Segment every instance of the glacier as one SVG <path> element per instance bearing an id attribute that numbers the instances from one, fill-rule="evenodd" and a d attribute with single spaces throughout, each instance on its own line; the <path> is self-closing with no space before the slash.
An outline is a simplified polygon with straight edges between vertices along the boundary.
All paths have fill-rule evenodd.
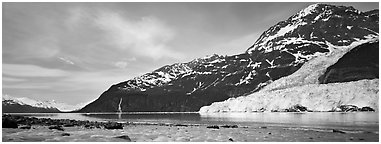
<path id="1" fill-rule="evenodd" d="M 283 111 L 296 105 L 300 105 L 305 107 L 310 111 L 315 111 L 319 112 L 326 111 L 333 111 L 342 105 L 354 105 L 358 107 L 370 107 L 378 111 L 379 79 L 374 79 L 370 80 L 366 79 L 357 81 L 338 83 L 319 84 L 318 78 L 322 75 L 328 67 L 334 64 L 345 54 L 355 47 L 365 43 L 378 41 L 378 37 L 368 37 L 368 38 L 356 41 L 347 46 L 336 46 L 326 42 L 329 47 L 330 52 L 324 55 L 324 54 L 317 55 L 309 61 L 304 64 L 299 70 L 288 76 L 279 79 L 269 84 L 259 91 L 249 95 L 235 98 L 231 98 L 225 101 L 213 103 L 209 106 L 200 107 L 199 114 L 207 113 L 230 112 L 258 112 Z"/>

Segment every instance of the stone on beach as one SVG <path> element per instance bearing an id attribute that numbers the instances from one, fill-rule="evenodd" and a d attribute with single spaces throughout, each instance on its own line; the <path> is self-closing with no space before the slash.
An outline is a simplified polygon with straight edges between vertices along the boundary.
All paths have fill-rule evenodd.
<path id="1" fill-rule="evenodd" d="M 158 136 L 157 138 L 152 141 L 157 142 L 165 142 L 169 141 L 169 138 L 165 136 Z"/>
<path id="2" fill-rule="evenodd" d="M 227 128 L 238 128 L 238 126 L 236 125 L 224 125 L 220 127 Z"/>
<path id="3" fill-rule="evenodd" d="M 3 120 L 2 127 L 5 128 L 18 128 L 18 125 L 16 121 L 8 118 L 4 118 L 3 116 Z"/>
<path id="4" fill-rule="evenodd" d="M 61 136 L 70 136 L 70 134 L 68 133 L 62 133 Z"/>
<path id="5" fill-rule="evenodd" d="M 215 125 L 211 126 L 207 126 L 207 128 L 214 129 L 219 129 L 219 126 Z"/>
<path id="6" fill-rule="evenodd" d="M 334 129 L 333 128 L 333 132 L 336 133 L 341 133 L 345 134 L 345 132 L 340 130 Z"/>
<path id="7" fill-rule="evenodd" d="M 58 125 L 54 125 L 56 126 L 50 126 L 49 129 L 56 129 L 57 130 L 64 131 L 63 127 Z"/>
<path id="8" fill-rule="evenodd" d="M 130 137 L 126 135 L 122 135 L 122 136 L 113 137 L 116 138 L 123 139 L 127 141 L 131 142 L 131 141 Z"/>
<path id="9" fill-rule="evenodd" d="M 19 129 L 31 129 L 31 125 L 23 125 L 25 126 L 20 126 Z"/>
<path id="10" fill-rule="evenodd" d="M 188 125 L 181 124 L 177 124 L 174 126 L 181 126 L 188 127 Z"/>
<path id="11" fill-rule="evenodd" d="M 69 124 L 64 124 L 63 127 L 74 127 L 75 125 L 71 123 L 67 123 Z"/>
<path id="12" fill-rule="evenodd" d="M 115 122 L 111 122 L 106 124 L 105 123 L 104 128 L 109 129 L 123 129 L 123 125 L 120 123 Z"/>

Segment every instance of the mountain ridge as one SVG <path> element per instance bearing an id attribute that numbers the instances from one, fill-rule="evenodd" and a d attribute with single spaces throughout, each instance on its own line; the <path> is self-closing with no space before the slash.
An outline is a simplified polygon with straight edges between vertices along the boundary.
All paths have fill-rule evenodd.
<path id="1" fill-rule="evenodd" d="M 333 46 L 346 46 L 358 41 L 371 38 L 378 38 L 378 10 L 365 12 L 361 12 L 351 7 L 327 5 L 318 4 L 309 6 L 286 20 L 278 23 L 262 33 L 256 42 L 243 53 L 230 56 L 225 56 L 213 55 L 209 57 L 193 60 L 187 63 L 179 63 L 165 66 L 144 75 L 113 85 L 96 100 L 83 108 L 78 112 L 106 112 L 131 111 L 197 111 L 203 106 L 209 105 L 214 102 L 221 101 L 231 98 L 248 95 L 257 91 L 276 80 L 294 73 L 307 62 L 314 58 L 331 53 Z"/>
<path id="2" fill-rule="evenodd" d="M 10 96 L 6 94 L 2 96 L 2 105 L 3 113 L 18 113 L 39 112 L 50 112 L 54 113 L 61 112 L 68 112 L 80 109 L 83 105 L 82 103 L 74 106 L 63 103 L 58 102 L 54 100 L 48 101 L 44 101 L 36 100 L 24 97 L 18 98 Z"/>

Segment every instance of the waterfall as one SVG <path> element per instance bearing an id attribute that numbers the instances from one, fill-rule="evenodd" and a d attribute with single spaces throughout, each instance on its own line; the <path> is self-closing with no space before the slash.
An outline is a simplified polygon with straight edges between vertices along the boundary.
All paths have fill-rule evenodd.
<path id="1" fill-rule="evenodd" d="M 121 102 L 122 104 L 122 99 L 121 97 L 118 108 L 119 113 L 122 113 Z"/>

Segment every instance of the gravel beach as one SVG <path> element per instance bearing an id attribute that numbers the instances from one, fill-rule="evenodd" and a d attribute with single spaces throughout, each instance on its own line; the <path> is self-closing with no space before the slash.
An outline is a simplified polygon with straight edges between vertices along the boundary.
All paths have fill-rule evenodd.
<path id="1" fill-rule="evenodd" d="M 155 123 L 140 123 L 136 122 L 132 123 L 100 122 L 81 121 L 60 119 L 59 120 L 45 119 L 41 119 L 30 117 L 3 115 L 2 141 L 5 142 L 92 142 L 121 142 L 125 141 L 140 142 L 231 142 L 375 142 L 379 141 L 379 136 L 378 132 L 354 131 L 350 131 L 334 129 L 324 129 L 296 127 L 272 126 L 263 125 L 253 126 L 229 125 L 209 125 L 187 124 Z M 5 121 L 13 121 L 18 124 L 17 128 L 6 128 Z"/>

